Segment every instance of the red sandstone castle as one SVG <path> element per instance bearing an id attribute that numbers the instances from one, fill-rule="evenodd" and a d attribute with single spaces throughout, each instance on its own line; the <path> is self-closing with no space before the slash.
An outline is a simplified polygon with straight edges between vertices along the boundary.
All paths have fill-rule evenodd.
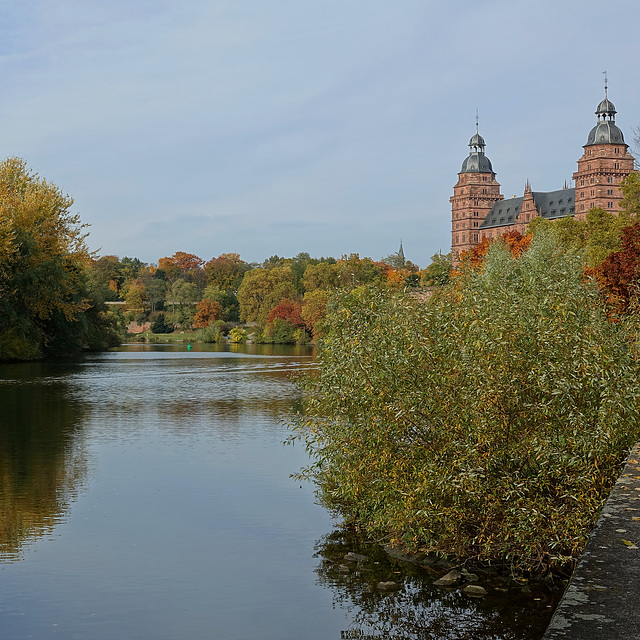
<path id="1" fill-rule="evenodd" d="M 619 184 L 634 168 L 634 158 L 629 152 L 621 131 L 615 124 L 615 107 L 607 97 L 607 90 L 605 85 L 605 96 L 596 109 L 597 123 L 589 133 L 582 157 L 577 161 L 578 169 L 573 175 L 575 187 L 549 192 L 535 192 L 527 181 L 523 196 L 505 200 L 490 161 L 484 154 L 485 142 L 476 127 L 476 132 L 469 142 L 470 153 L 463 163 L 453 195 L 450 199 L 452 206 L 452 259 L 456 264 L 461 252 L 471 248 L 485 237 L 493 238 L 513 229 L 524 233 L 529 221 L 537 215 L 551 220 L 569 215 L 583 219 L 590 208 L 599 207 L 614 212 L 619 212 L 622 195 Z"/>

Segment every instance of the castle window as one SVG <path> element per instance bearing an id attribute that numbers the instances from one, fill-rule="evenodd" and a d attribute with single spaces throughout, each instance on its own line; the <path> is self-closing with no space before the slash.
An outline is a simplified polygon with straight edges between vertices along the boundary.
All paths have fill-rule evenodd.
<path id="1" fill-rule="evenodd" d="M 590 208 L 594 208 L 595 207 L 595 203 L 592 202 L 590 205 Z"/>
<path id="2" fill-rule="evenodd" d="M 580 207 L 581 210 L 584 210 L 585 207 L 584 204 L 581 204 Z"/>
<path id="3" fill-rule="evenodd" d="M 570 213 L 574 213 L 575 209 L 576 208 L 572 207 L 570 209 Z"/>
<path id="4" fill-rule="evenodd" d="M 583 185 L 584 187 L 584 179 L 581 179 L 580 183 L 582 187 Z"/>
<path id="5" fill-rule="evenodd" d="M 474 235 L 474 242 L 478 242 L 478 235 L 476 232 Z"/>
<path id="6" fill-rule="evenodd" d="M 580 194 L 581 199 L 583 196 L 584 198 L 584 192 L 583 190 Z"/>
<path id="7" fill-rule="evenodd" d="M 590 180 L 590 184 L 594 184 L 594 178 L 591 178 Z"/>
<path id="8" fill-rule="evenodd" d="M 616 146 L 615 151 L 616 154 L 619 153 L 619 147 L 618 149 Z"/>
<path id="9" fill-rule="evenodd" d="M 587 166 L 588 169 L 591 169 L 591 165 L 590 162 Z"/>
<path id="10" fill-rule="evenodd" d="M 487 189 L 485 188 L 483 188 L 482 192 L 483 194 L 487 194 Z"/>
<path id="11" fill-rule="evenodd" d="M 607 207 L 609 208 L 613 208 L 613 203 L 614 202 L 610 201 L 607 203 Z"/>
<path id="12" fill-rule="evenodd" d="M 595 194 L 594 190 L 592 189 L 590 193 L 590 194 L 592 198 Z"/>
<path id="13" fill-rule="evenodd" d="M 483 182 L 486 182 L 487 180 L 487 176 L 483 176 Z"/>
<path id="14" fill-rule="evenodd" d="M 613 189 L 607 189 L 607 195 L 613 195 Z"/>
<path id="15" fill-rule="evenodd" d="M 466 242 L 465 241 L 465 234 L 462 234 L 462 243 Z"/>
<path id="16" fill-rule="evenodd" d="M 619 163 L 617 162 L 614 163 L 614 168 L 617 169 L 619 168 Z"/>
<path id="17" fill-rule="evenodd" d="M 608 176 L 610 177 L 607 177 L 607 181 L 608 183 L 612 183 L 613 181 L 612 177 Z"/>
<path id="18" fill-rule="evenodd" d="M 473 214 L 474 216 L 478 216 L 478 212 L 476 211 L 474 211 Z"/>

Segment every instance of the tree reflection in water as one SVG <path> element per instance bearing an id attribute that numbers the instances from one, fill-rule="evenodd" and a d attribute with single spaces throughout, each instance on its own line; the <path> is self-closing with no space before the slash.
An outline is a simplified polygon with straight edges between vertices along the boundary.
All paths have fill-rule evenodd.
<path id="1" fill-rule="evenodd" d="M 334 604 L 349 612 L 353 622 L 349 629 L 342 631 L 341 637 L 345 639 L 434 640 L 531 640 L 542 638 L 560 594 L 546 591 L 527 594 L 520 592 L 501 593 L 490 590 L 489 595 L 481 599 L 470 598 L 460 591 L 433 587 L 432 582 L 444 571 L 436 572 L 390 558 L 380 546 L 358 542 L 350 533 L 338 530 L 319 540 L 316 545 L 317 557 L 322 559 L 316 569 L 320 583 L 330 588 L 334 594 Z M 348 552 L 364 555 L 366 559 L 359 562 L 349 558 Z M 395 582 L 396 586 L 379 584 Z"/>
<path id="2" fill-rule="evenodd" d="M 47 384 L 30 385 L 30 378 L 37 370 L 45 375 L 46 364 L 6 365 L 2 370 L 8 374 L 0 385 L 0 521 L 0 563 L 18 560 L 25 545 L 50 532 L 64 517 L 71 501 L 85 481 L 87 473 L 87 460 L 79 433 L 83 413 L 81 403 L 70 400 L 68 386 L 58 379 L 50 378 Z"/>

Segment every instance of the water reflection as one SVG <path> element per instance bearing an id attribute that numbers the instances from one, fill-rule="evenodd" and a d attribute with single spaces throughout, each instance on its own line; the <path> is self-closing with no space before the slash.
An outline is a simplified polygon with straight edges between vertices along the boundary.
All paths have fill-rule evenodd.
<path id="1" fill-rule="evenodd" d="M 513 640 L 542 637 L 558 597 L 558 593 L 512 594 L 491 595 L 481 599 L 473 599 L 456 590 L 448 590 L 432 586 L 436 573 L 429 575 L 428 570 L 390 558 L 379 545 L 363 544 L 346 532 L 337 530 L 319 540 L 316 546 L 317 556 L 322 559 L 316 569 L 320 583 L 330 588 L 334 595 L 334 604 L 348 611 L 353 619 L 350 627 L 342 631 L 341 638 L 404 640 L 458 640 L 462 638 L 477 640 Z"/>
<path id="2" fill-rule="evenodd" d="M 0 561 L 17 560 L 25 545 L 46 534 L 63 518 L 71 501 L 85 481 L 87 474 L 87 457 L 78 434 L 83 418 L 82 404 L 70 400 L 69 387 L 64 381 L 50 377 L 48 366 L 38 364 L 3 367 L 0 373 L 13 374 L 2 378 L 0 389 Z M 34 376 L 39 374 L 44 384 L 31 384 Z"/>

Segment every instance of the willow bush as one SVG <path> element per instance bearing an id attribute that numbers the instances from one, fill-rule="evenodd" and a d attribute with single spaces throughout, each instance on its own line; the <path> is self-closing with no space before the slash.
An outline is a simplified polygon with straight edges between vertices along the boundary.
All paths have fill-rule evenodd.
<path id="1" fill-rule="evenodd" d="M 631 445 L 639 438 L 639 407 L 640 387 L 633 320 L 612 322 L 603 310 L 595 284 L 585 280 L 579 257 L 559 251 L 548 237 L 540 235 L 518 260 L 499 244 L 491 248 L 482 271 L 470 269 L 459 274 L 452 283 L 426 303 L 408 295 L 365 287 L 337 297 L 327 319 L 317 376 L 306 380 L 306 402 L 295 422 L 293 440 L 302 439 L 312 455 L 312 464 L 299 475 L 316 481 L 322 502 L 368 535 L 408 548 L 488 561 L 507 560 L 523 568 L 568 566 L 581 550 Z"/>

